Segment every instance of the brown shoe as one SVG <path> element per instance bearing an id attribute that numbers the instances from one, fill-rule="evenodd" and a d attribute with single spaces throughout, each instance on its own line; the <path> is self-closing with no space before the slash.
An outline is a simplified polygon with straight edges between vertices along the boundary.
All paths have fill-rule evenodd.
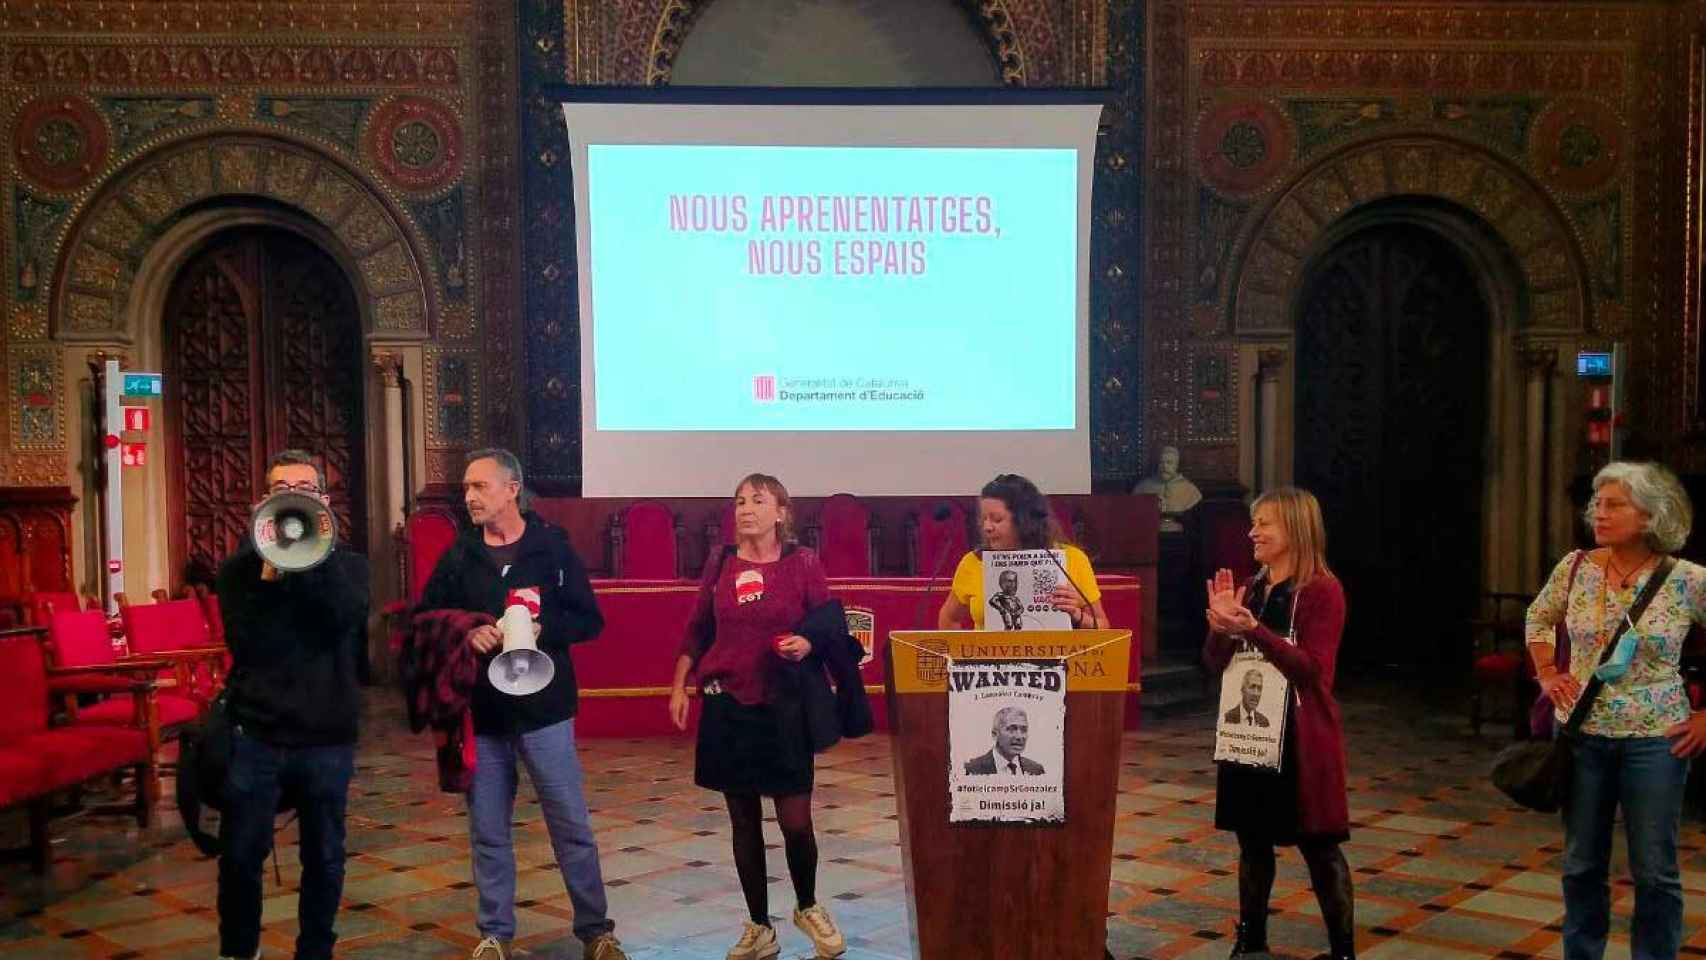
<path id="1" fill-rule="evenodd" d="M 839 958 L 846 950 L 845 940 L 828 911 L 820 905 L 815 904 L 803 910 L 796 909 L 793 914 L 793 923 L 812 940 L 818 958 Z"/>
<path id="2" fill-rule="evenodd" d="M 628 960 L 627 954 L 621 949 L 620 942 L 612 933 L 604 933 L 585 943 L 583 950 L 584 960 Z"/>

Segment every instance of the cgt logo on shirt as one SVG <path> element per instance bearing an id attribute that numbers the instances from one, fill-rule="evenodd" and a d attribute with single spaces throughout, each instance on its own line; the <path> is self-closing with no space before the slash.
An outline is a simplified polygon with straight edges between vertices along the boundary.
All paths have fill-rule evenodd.
<path id="1" fill-rule="evenodd" d="M 506 610 L 512 605 L 521 605 L 527 609 L 534 620 L 538 620 L 541 606 L 541 590 L 537 587 L 524 587 L 510 589 L 507 594 L 504 606 Z"/>
<path id="2" fill-rule="evenodd" d="M 754 569 L 749 569 L 741 572 L 737 575 L 735 582 L 735 594 L 737 603 L 742 605 L 762 599 L 764 593 L 764 579 L 761 571 Z"/>

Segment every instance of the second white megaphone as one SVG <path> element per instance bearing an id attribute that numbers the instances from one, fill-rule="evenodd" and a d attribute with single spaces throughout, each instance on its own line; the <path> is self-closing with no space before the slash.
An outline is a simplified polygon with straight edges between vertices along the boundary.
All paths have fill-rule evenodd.
<path id="1" fill-rule="evenodd" d="M 533 618 L 527 607 L 519 603 L 509 605 L 498 625 L 503 636 L 503 650 L 488 666 L 488 678 L 497 690 L 513 696 L 523 696 L 535 693 L 548 686 L 554 675 L 554 665 L 550 657 L 537 649 Z"/>

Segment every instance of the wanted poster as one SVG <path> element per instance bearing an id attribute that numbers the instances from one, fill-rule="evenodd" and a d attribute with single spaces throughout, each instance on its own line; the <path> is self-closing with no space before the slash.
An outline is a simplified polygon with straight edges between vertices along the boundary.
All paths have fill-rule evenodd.
<path id="1" fill-rule="evenodd" d="M 982 556 L 983 581 L 983 629 L 999 631 L 1072 629 L 1071 618 L 1065 611 L 1055 609 L 1050 598 L 1057 585 L 1065 583 L 1064 552 L 1060 550 L 1020 550 L 1016 551 L 985 551 Z"/>
<path id="2" fill-rule="evenodd" d="M 1281 769 L 1288 697 L 1290 693 L 1289 680 L 1252 645 L 1242 642 L 1222 675 L 1213 760 L 1233 762 L 1277 772 Z"/>
<path id="3" fill-rule="evenodd" d="M 955 661 L 948 670 L 950 823 L 1055 824 L 1065 823 L 1064 784 L 1066 662 L 1062 661 Z"/>

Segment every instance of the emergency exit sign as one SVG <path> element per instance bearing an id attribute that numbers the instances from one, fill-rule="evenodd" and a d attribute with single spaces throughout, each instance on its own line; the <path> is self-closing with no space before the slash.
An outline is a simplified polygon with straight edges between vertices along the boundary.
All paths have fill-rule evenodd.
<path id="1" fill-rule="evenodd" d="M 163 392 L 163 376 L 158 373 L 124 373 L 122 381 L 122 394 L 126 397 L 161 397 Z"/>

